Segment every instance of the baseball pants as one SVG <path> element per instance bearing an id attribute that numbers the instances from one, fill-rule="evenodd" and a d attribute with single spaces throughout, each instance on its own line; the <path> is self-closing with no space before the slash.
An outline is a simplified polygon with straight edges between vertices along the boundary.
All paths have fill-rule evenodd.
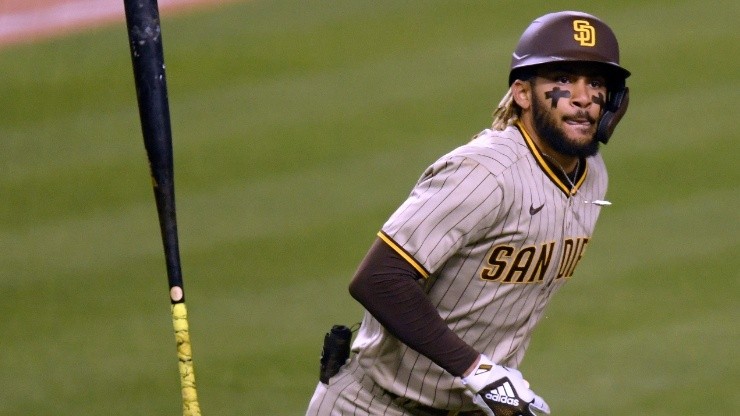
<path id="1" fill-rule="evenodd" d="M 346 415 L 363 416 L 484 416 L 483 411 L 468 411 L 462 412 L 431 408 L 401 397 L 396 396 L 374 383 L 364 372 L 355 359 L 351 359 L 349 363 L 342 367 L 338 373 L 330 379 L 328 385 L 319 382 L 309 404 L 306 416 L 341 416 Z"/>

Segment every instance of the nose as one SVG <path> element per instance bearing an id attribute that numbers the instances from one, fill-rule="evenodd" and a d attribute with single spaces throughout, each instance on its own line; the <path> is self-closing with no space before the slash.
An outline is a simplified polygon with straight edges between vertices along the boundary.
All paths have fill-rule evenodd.
<path id="1" fill-rule="evenodd" d="M 580 108 L 584 108 L 591 104 L 592 101 L 590 95 L 589 95 L 588 82 L 585 78 L 579 78 L 573 85 L 571 93 L 571 103 L 576 106 Z"/>

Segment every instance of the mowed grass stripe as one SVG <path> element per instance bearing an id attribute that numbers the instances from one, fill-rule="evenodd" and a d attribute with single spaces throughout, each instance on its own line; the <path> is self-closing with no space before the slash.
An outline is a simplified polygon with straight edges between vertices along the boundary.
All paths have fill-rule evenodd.
<path id="1" fill-rule="evenodd" d="M 737 207 L 740 202 L 740 192 L 736 186 L 717 189 L 709 189 L 689 195 L 677 196 L 672 200 L 658 201 L 646 206 L 638 204 L 632 208 L 629 200 L 613 200 L 614 204 L 627 205 L 618 212 L 611 212 L 606 207 L 602 212 L 602 217 L 593 242 L 599 249 L 587 254 L 588 261 L 599 270 L 591 270 L 597 277 L 610 280 L 631 275 L 636 270 L 644 269 L 657 261 L 670 262 L 690 258 L 700 258 L 718 251 L 722 252 L 738 247 L 740 243 L 737 239 L 737 230 L 728 225 L 738 221 Z M 602 237 L 609 242 L 600 241 Z M 735 276 L 739 276 L 735 270 Z"/>

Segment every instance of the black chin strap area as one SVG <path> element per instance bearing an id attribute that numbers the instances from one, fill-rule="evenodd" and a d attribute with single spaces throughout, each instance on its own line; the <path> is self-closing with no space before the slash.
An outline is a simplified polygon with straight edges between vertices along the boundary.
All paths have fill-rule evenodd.
<path id="1" fill-rule="evenodd" d="M 597 127 L 595 138 L 602 143 L 606 144 L 609 140 L 618 123 L 626 112 L 629 101 L 629 87 L 623 86 L 611 94 L 606 106 L 605 110 Z"/>

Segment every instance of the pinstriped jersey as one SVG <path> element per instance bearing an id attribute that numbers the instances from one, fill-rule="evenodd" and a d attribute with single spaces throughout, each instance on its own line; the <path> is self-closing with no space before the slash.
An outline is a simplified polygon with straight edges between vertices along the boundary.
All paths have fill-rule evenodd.
<path id="1" fill-rule="evenodd" d="M 604 199 L 607 186 L 606 168 L 600 155 L 588 157 L 576 184 L 564 183 L 549 166 L 522 126 L 512 126 L 503 131 L 484 130 L 470 142 L 441 157 L 424 172 L 408 197 L 383 226 L 378 235 L 413 266 L 424 278 L 421 282 L 429 298 L 449 327 L 467 343 L 499 364 L 517 368 L 521 362 L 533 331 L 552 295 L 571 277 L 589 242 L 601 207 L 589 202 Z M 391 335 L 367 312 L 353 346 L 360 364 L 376 383 L 390 392 L 435 408 L 475 409 L 459 380 Z"/>

